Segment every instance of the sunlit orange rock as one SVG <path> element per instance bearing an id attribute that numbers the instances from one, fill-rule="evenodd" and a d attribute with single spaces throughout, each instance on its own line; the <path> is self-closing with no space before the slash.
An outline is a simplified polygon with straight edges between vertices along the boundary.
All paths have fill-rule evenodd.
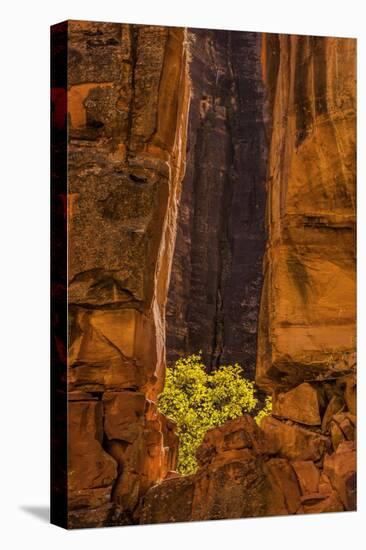
<path id="1" fill-rule="evenodd" d="M 291 464 L 296 474 L 300 487 L 302 495 L 317 493 L 319 489 L 320 476 L 320 472 L 319 470 L 312 461 L 293 461 Z"/>
<path id="2" fill-rule="evenodd" d="M 307 383 L 303 383 L 288 392 L 276 394 L 273 398 L 272 414 L 310 426 L 316 426 L 321 424 L 321 420 L 319 411 L 318 394 L 314 387 Z"/>
<path id="3" fill-rule="evenodd" d="M 68 409 L 69 421 L 68 471 L 68 500 L 70 510 L 87 509 L 85 516 L 92 509 L 103 506 L 102 517 L 110 504 L 113 485 L 117 477 L 117 463 L 103 448 L 103 407 L 100 401 L 71 401 Z M 71 527 L 77 522 L 77 517 L 81 514 L 74 514 Z"/>
<path id="4" fill-rule="evenodd" d="M 336 452 L 325 457 L 324 464 L 324 472 L 328 477 L 332 486 L 337 492 L 346 510 L 355 510 L 357 502 L 356 501 L 356 453 L 353 443 L 347 442 L 348 443 L 339 445 Z"/>
<path id="5" fill-rule="evenodd" d="M 282 422 L 271 416 L 262 419 L 261 427 L 271 445 L 272 453 L 291 460 L 297 460 L 304 461 L 308 460 L 317 461 L 323 456 L 324 452 L 330 449 L 330 439 L 320 433 L 304 428 L 297 424 L 289 424 Z"/>
<path id="6" fill-rule="evenodd" d="M 251 449 L 253 455 L 257 455 L 264 454 L 267 450 L 266 443 L 263 434 L 252 417 L 248 414 L 240 417 L 234 420 L 228 421 L 221 426 L 207 431 L 202 443 L 196 453 L 198 463 L 202 466 L 217 461 L 217 457 L 222 461 L 227 457 L 226 461 L 230 461 L 230 457 L 241 456 L 238 452 L 243 449 Z"/>
<path id="7" fill-rule="evenodd" d="M 70 476 L 69 497 L 80 510 L 71 517 L 72 527 L 131 522 L 141 496 L 150 486 L 164 478 L 167 472 L 176 468 L 177 442 L 174 425 L 156 412 L 152 416 L 150 403 L 155 404 L 164 384 L 165 368 L 165 306 L 176 231 L 177 210 L 185 167 L 186 131 L 189 96 L 186 31 L 181 28 L 68 21 L 68 190 L 70 197 L 68 213 L 69 391 L 85 395 L 83 404 L 73 403 L 69 415 Z M 86 419 L 88 424 L 83 431 L 78 424 Z M 109 489 L 95 493 L 94 487 Z"/>
<path id="8" fill-rule="evenodd" d="M 272 114 L 267 207 L 268 244 L 265 261 L 265 277 L 261 304 L 256 378 L 259 385 L 268 389 L 293 387 L 305 381 L 317 378 L 321 379 L 352 372 L 354 365 L 355 334 L 355 178 L 356 48 L 356 41 L 352 39 L 281 35 L 265 35 L 263 42 L 263 70 L 269 93 L 269 102 Z"/>

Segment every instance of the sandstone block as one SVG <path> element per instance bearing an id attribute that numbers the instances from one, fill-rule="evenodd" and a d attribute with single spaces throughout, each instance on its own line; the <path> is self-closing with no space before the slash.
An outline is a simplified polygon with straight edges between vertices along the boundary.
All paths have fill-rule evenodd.
<path id="1" fill-rule="evenodd" d="M 252 450 L 254 454 L 262 454 L 266 452 L 266 444 L 263 434 L 254 420 L 250 415 L 244 415 L 234 420 L 231 420 L 219 427 L 207 431 L 203 441 L 197 451 L 196 456 L 200 465 L 208 464 L 213 460 L 215 456 L 228 451 L 236 451 L 247 448 Z"/>
<path id="2" fill-rule="evenodd" d="M 316 514 L 320 513 L 339 512 L 344 510 L 342 503 L 336 491 L 332 491 L 329 495 L 318 499 L 314 498 L 307 501 L 303 503 L 303 513 L 308 514 L 316 513 Z"/>
<path id="3" fill-rule="evenodd" d="M 285 393 L 279 393 L 273 400 L 273 405 L 272 414 L 281 417 L 295 421 L 304 424 L 312 426 L 316 426 L 321 424 L 321 420 L 319 412 L 318 394 L 315 388 L 308 383 L 304 383 Z"/>
<path id="4" fill-rule="evenodd" d="M 105 392 L 103 396 L 104 412 L 104 430 L 109 440 L 115 439 L 125 441 L 132 443 L 138 435 L 144 423 L 145 397 L 142 393 L 125 391 L 126 392 Z"/>
<path id="5" fill-rule="evenodd" d="M 346 510 L 356 510 L 356 452 L 351 450 L 345 449 L 339 446 L 336 452 L 330 455 L 326 455 L 324 461 L 324 472 L 328 477 L 333 487 L 337 492 L 343 505 Z"/>
<path id="6" fill-rule="evenodd" d="M 328 432 L 329 424 L 333 415 L 341 411 L 344 407 L 345 403 L 343 398 L 337 395 L 333 395 L 330 400 L 323 416 L 322 423 L 322 432 Z"/>
<path id="7" fill-rule="evenodd" d="M 192 518 L 192 507 L 194 487 L 192 476 L 185 476 L 185 477 L 169 479 L 151 488 L 144 497 L 140 519 L 141 524 L 190 521 Z"/>
<path id="8" fill-rule="evenodd" d="M 192 520 L 198 520 L 219 519 L 262 516 L 266 514 L 266 490 L 267 482 L 262 467 L 262 461 L 247 449 L 245 455 L 228 461 L 220 462 L 221 455 L 218 455 L 218 461 L 199 470 L 195 476 L 193 505 L 192 506 Z"/>
<path id="9" fill-rule="evenodd" d="M 69 421 L 68 426 L 68 438 L 69 442 L 68 451 L 68 483 L 69 493 L 77 499 L 78 491 L 111 486 L 116 478 L 117 474 L 117 468 L 115 460 L 107 453 L 104 450 L 102 446 L 103 430 L 102 422 L 103 408 L 102 403 L 98 401 L 83 401 L 81 402 L 70 402 L 68 412 Z M 94 502 L 96 497 L 96 493 L 90 493 Z"/>
<path id="10" fill-rule="evenodd" d="M 287 513 L 293 514 L 297 512 L 301 504 L 301 496 L 299 483 L 291 464 L 285 459 L 280 459 L 274 458 L 265 463 L 265 470 L 267 477 L 271 480 L 272 486 L 275 484 L 282 494 Z"/>
<path id="11" fill-rule="evenodd" d="M 117 479 L 113 489 L 113 495 L 112 497 L 113 501 L 125 511 L 132 512 L 137 506 L 140 494 L 140 475 L 127 469 L 121 473 Z"/>
<path id="12" fill-rule="evenodd" d="M 68 506 L 70 510 L 79 510 L 85 508 L 97 508 L 101 506 L 105 506 L 111 502 L 111 498 L 112 486 L 89 489 L 82 489 L 73 491 L 69 493 L 68 498 Z"/>
<path id="13" fill-rule="evenodd" d="M 302 495 L 317 493 L 319 489 L 320 476 L 320 472 L 319 470 L 312 461 L 293 461 L 291 464 L 296 474 L 300 487 Z"/>
<path id="14" fill-rule="evenodd" d="M 110 519 L 113 515 L 113 503 L 109 503 L 102 506 L 98 506 L 97 508 L 91 508 L 76 510 L 70 510 L 68 514 L 68 529 L 91 528 L 95 528 L 108 526 Z"/>
<path id="15" fill-rule="evenodd" d="M 261 428 L 271 446 L 271 450 L 272 454 L 277 454 L 282 457 L 292 460 L 315 461 L 319 460 L 330 446 L 330 442 L 329 438 L 308 429 L 303 428 L 297 425 L 289 425 L 270 416 L 263 419 L 261 423 Z"/>
<path id="16" fill-rule="evenodd" d="M 353 372 L 352 374 L 348 375 L 337 380 L 337 384 L 343 392 L 345 401 L 349 412 L 356 416 L 356 376 Z"/>

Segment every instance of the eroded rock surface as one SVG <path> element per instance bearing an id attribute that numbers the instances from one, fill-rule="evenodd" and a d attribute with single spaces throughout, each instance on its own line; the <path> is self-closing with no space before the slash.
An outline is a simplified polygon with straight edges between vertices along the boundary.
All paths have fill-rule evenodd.
<path id="1" fill-rule="evenodd" d="M 169 361 L 202 350 L 205 363 L 210 371 L 220 365 L 238 362 L 244 367 L 246 376 L 253 379 L 255 370 L 258 313 L 262 279 L 262 262 L 265 245 L 265 219 L 267 152 L 267 143 L 265 131 L 266 114 L 263 82 L 261 68 L 261 34 L 190 29 L 188 35 L 190 46 L 190 73 L 192 81 L 192 94 L 189 119 L 187 150 L 187 170 L 184 178 L 178 220 L 178 227 L 167 306 L 167 357 Z"/>
<path id="2" fill-rule="evenodd" d="M 353 510 L 356 506 L 355 243 L 355 45 L 354 40 L 210 31 L 191 31 L 190 74 L 196 86 L 190 117 L 187 173 L 181 205 L 179 201 L 184 174 L 189 100 L 187 37 L 185 29 L 70 21 L 68 25 L 69 40 L 68 141 L 69 322 L 68 390 L 69 404 L 69 527 L 211 519 Z M 176 472 L 178 442 L 174 424 L 157 410 L 157 400 L 165 382 L 165 312 L 179 210 L 179 230 L 168 303 L 171 356 L 203 349 L 212 369 L 220 363 L 239 361 L 249 375 L 254 364 L 264 236 L 263 215 L 266 201 L 268 234 L 258 332 L 257 382 L 274 397 L 274 411 L 259 428 L 248 414 L 208 432 L 197 454 L 199 469 L 195 475 L 181 477 Z M 270 118 L 263 114 L 265 89 Z"/>
<path id="3" fill-rule="evenodd" d="M 316 426 L 305 426 L 295 422 L 268 417 L 263 419 L 260 428 L 251 416 L 245 415 L 216 428 L 209 430 L 197 452 L 198 470 L 194 475 L 167 479 L 149 489 L 143 499 L 140 519 L 141 523 L 152 523 L 248 517 L 344 511 L 356 509 L 356 458 L 354 430 L 348 432 L 349 440 L 345 438 L 336 448 L 332 448 L 331 430 L 323 432 Z M 352 413 L 344 412 L 345 418 Z"/>
<path id="4" fill-rule="evenodd" d="M 239 418 L 208 432 L 196 455 L 200 466 L 196 474 L 187 478 L 189 494 L 182 491 L 185 478 L 165 481 L 149 490 L 143 501 L 141 522 L 182 521 L 182 516 L 170 515 L 164 504 L 166 488 L 171 496 L 175 491 L 184 504 L 183 520 L 329 512 L 356 509 L 356 472 L 355 285 L 355 41 L 347 39 L 266 35 L 263 39 L 262 62 L 271 115 L 267 207 L 268 240 L 264 264 L 265 277 L 261 301 L 256 379 L 259 385 L 273 395 L 273 414 L 265 418 L 259 430 L 250 417 Z"/>
<path id="5" fill-rule="evenodd" d="M 165 303 L 176 230 L 177 205 L 185 166 L 185 143 L 189 95 L 186 49 L 186 33 L 185 29 L 71 21 L 68 25 L 69 42 L 68 61 L 68 106 L 69 128 L 68 150 L 69 312 L 69 449 L 69 527 L 135 522 L 134 513 L 144 492 L 176 467 L 178 441 L 174 433 L 175 426 L 157 411 L 156 399 L 164 384 L 165 356 Z"/>
<path id="6" fill-rule="evenodd" d="M 257 383 L 271 391 L 275 388 L 288 389 L 307 380 L 317 379 L 322 380 L 352 373 L 355 365 L 355 177 L 356 170 L 355 153 L 355 85 L 356 41 L 351 39 L 279 35 L 265 35 L 262 54 L 264 75 L 272 109 L 270 154 L 269 152 L 267 209 L 268 240 L 264 266 L 265 275 L 260 316 L 256 377 Z"/>

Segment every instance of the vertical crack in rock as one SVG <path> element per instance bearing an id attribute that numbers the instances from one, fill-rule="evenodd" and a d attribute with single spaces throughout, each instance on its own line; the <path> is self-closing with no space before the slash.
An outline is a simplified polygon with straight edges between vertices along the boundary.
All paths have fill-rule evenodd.
<path id="1" fill-rule="evenodd" d="M 261 71 L 261 38 L 260 34 L 190 29 L 188 34 L 190 42 L 190 72 L 192 83 L 192 94 L 188 132 L 187 165 L 180 205 L 177 235 L 167 307 L 167 358 L 171 362 L 181 355 L 201 351 L 210 371 L 221 364 L 238 362 L 243 366 L 248 377 L 254 378 L 259 300 L 262 281 L 262 260 L 265 244 L 265 188 L 267 152 L 265 103 Z"/>

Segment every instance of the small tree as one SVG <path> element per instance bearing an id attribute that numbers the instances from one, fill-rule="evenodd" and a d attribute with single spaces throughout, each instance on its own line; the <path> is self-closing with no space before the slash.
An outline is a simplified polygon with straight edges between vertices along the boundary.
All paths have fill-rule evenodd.
<path id="1" fill-rule="evenodd" d="M 202 359 L 201 353 L 177 360 L 174 367 L 167 369 L 165 387 L 159 403 L 159 409 L 177 423 L 180 442 L 178 464 L 178 471 L 183 474 L 193 473 L 197 467 L 195 455 L 196 451 L 208 429 L 218 426 L 231 419 L 237 418 L 245 413 L 254 411 L 257 405 L 254 383 L 244 378 L 242 369 L 238 364 L 226 366 L 222 366 L 211 374 L 207 374 Z"/>

